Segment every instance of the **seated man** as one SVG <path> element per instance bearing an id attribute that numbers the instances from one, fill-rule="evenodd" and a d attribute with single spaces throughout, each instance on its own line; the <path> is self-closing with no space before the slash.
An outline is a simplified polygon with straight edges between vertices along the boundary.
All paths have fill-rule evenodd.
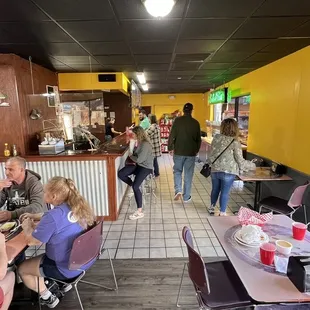
<path id="1" fill-rule="evenodd" d="M 5 243 L 5 239 L 4 235 L 0 232 L 0 309 L 3 310 L 8 310 L 13 296 L 15 280 L 15 274 L 12 272 L 7 272 L 7 268 L 8 262 Z"/>
<path id="2" fill-rule="evenodd" d="M 18 219 L 21 214 L 26 213 L 40 213 L 46 211 L 43 196 L 43 187 L 40 179 L 42 178 L 34 172 L 26 169 L 26 160 L 20 157 L 11 157 L 5 164 L 5 172 L 7 179 L 0 180 L 0 208 L 6 205 L 8 210 L 0 211 L 0 222 L 7 221 L 13 219 Z"/>

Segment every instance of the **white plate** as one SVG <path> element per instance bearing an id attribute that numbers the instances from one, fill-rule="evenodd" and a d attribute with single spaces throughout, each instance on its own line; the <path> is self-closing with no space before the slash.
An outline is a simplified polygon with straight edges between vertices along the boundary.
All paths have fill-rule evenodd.
<path id="1" fill-rule="evenodd" d="M 241 230 L 239 230 L 235 233 L 234 238 L 239 244 L 250 247 L 260 247 L 261 244 L 269 242 L 269 238 L 267 234 L 263 232 L 261 236 L 262 238 L 261 242 L 251 243 L 250 244 L 245 242 L 240 236 Z"/>

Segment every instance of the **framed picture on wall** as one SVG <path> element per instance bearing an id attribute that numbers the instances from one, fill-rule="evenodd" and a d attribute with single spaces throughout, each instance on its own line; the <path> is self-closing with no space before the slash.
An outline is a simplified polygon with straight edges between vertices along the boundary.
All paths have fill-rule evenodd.
<path id="1" fill-rule="evenodd" d="M 48 103 L 48 107 L 55 107 L 56 105 L 55 96 L 54 87 L 52 86 L 46 85 L 46 94 Z"/>

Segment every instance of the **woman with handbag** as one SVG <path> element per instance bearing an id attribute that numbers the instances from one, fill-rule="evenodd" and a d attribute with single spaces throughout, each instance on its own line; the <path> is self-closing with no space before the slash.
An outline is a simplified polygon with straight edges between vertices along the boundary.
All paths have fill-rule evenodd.
<path id="1" fill-rule="evenodd" d="M 210 215 L 214 215 L 215 207 L 219 197 L 220 209 L 220 216 L 226 216 L 226 210 L 230 191 L 236 176 L 240 174 L 240 171 L 256 170 L 256 166 L 254 161 L 248 161 L 243 158 L 241 145 L 238 140 L 239 130 L 237 121 L 233 119 L 224 119 L 221 124 L 220 134 L 214 136 L 211 146 L 211 151 L 208 157 L 207 163 L 205 166 L 211 167 L 212 190 L 211 195 L 211 205 L 208 209 Z"/>
<path id="2" fill-rule="evenodd" d="M 135 126 L 132 130 L 133 135 L 138 144 L 136 148 L 134 149 L 133 154 L 128 157 L 125 163 L 125 167 L 118 172 L 118 176 L 121 180 L 127 184 L 132 187 L 134 195 L 137 205 L 137 210 L 133 214 L 129 216 L 129 219 L 134 220 L 145 217 L 142 211 L 142 206 L 143 202 L 140 187 L 142 183 L 148 175 L 152 173 L 153 169 L 153 164 L 152 145 L 145 131 L 139 126 Z M 134 175 L 134 181 L 129 177 Z"/>

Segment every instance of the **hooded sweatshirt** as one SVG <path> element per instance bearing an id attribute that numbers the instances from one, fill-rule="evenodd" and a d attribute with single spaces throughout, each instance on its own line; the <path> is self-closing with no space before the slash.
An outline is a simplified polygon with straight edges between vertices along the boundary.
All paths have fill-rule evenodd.
<path id="1" fill-rule="evenodd" d="M 30 170 L 26 170 L 25 177 L 24 181 L 20 185 L 13 181 L 12 186 L 8 188 L 4 188 L 0 193 L 0 207 L 3 207 L 6 203 L 7 207 L 7 210 L 12 212 L 12 219 L 20 218 L 18 217 L 24 213 L 42 213 L 46 211 L 43 196 L 43 186 L 41 182 L 41 177 L 36 173 Z"/>

